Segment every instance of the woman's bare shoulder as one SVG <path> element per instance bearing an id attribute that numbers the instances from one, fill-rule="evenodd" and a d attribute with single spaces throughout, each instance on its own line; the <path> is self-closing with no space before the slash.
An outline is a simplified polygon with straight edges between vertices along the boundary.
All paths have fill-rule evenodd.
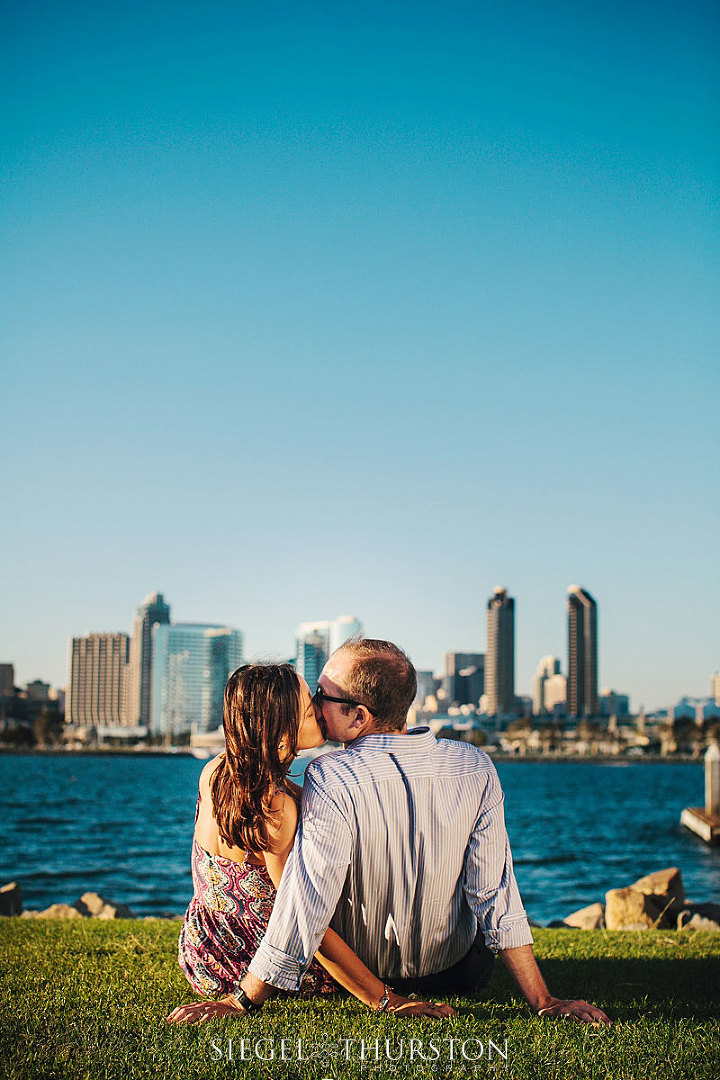
<path id="1" fill-rule="evenodd" d="M 298 803 L 293 793 L 285 790 L 276 792 L 270 805 L 267 820 L 268 837 L 271 851 L 276 851 L 284 849 L 291 845 L 297 828 L 299 817 Z"/>
<path id="2" fill-rule="evenodd" d="M 201 793 L 209 788 L 210 782 L 214 773 L 218 766 L 224 758 L 224 752 L 211 759 L 203 768 L 199 780 L 199 788 Z"/>

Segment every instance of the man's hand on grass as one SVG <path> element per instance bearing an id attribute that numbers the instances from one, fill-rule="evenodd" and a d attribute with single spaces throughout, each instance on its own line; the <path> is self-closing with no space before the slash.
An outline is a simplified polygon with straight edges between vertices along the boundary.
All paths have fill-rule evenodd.
<path id="1" fill-rule="evenodd" d="M 538 1016 L 543 1017 L 551 1016 L 562 1017 L 572 1017 L 580 1022 L 598 1027 L 602 1024 L 610 1025 L 612 1022 L 606 1014 L 600 1009 L 583 1000 L 560 1000 L 553 997 L 548 1004 L 538 1010 Z"/>
<path id="2" fill-rule="evenodd" d="M 169 1023 L 179 1024 L 186 1023 L 202 1023 L 229 1015 L 245 1015 L 245 1012 L 232 994 L 216 1001 L 197 1002 L 177 1007 L 165 1020 Z"/>

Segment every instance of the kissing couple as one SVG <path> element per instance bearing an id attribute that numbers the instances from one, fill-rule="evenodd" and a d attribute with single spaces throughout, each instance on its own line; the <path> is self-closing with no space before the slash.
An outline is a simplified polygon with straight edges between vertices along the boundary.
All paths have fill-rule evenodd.
<path id="1" fill-rule="evenodd" d="M 416 671 L 406 654 L 392 642 L 353 638 L 330 655 L 314 694 L 288 663 L 243 665 L 228 678 L 224 699 L 225 750 L 202 769 L 192 854 L 194 892 L 179 937 L 179 962 L 189 982 L 206 1000 L 177 1007 L 167 1019 L 172 1023 L 201 1022 L 231 1014 L 254 1014 L 277 992 L 314 996 L 349 992 L 374 1011 L 441 1019 L 457 1012 L 435 998 L 475 992 L 487 986 L 498 954 L 537 1015 L 570 1017 L 587 1024 L 611 1023 L 604 1012 L 582 1000 L 561 1000 L 550 995 L 533 954 L 531 929 L 518 892 L 504 819 L 502 788 L 488 754 L 467 743 L 437 739 L 426 726 L 407 730 L 406 717 L 416 693 Z M 321 745 L 327 738 L 345 747 L 319 756 L 307 766 L 302 790 L 287 777 L 296 752 Z"/>

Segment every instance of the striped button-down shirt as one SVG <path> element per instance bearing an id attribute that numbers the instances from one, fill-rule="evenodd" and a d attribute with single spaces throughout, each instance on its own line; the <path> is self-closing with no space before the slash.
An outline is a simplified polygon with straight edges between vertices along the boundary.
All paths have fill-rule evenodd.
<path id="1" fill-rule="evenodd" d="M 493 952 L 533 942 L 515 879 L 503 811 L 503 795 L 494 765 L 485 753 L 468 744 L 436 739 L 426 727 L 408 733 L 372 734 L 357 739 L 346 749 L 321 756 L 308 766 L 303 790 L 301 822 L 285 868 L 267 931 L 249 968 L 260 980 L 283 989 L 296 990 L 330 924 L 374 973 L 384 979 L 432 974 L 452 966 L 469 951 L 479 927 Z"/>

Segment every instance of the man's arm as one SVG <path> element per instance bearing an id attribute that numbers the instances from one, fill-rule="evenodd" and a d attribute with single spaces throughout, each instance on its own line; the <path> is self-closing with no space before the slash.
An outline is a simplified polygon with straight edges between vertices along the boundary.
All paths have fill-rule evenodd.
<path id="1" fill-rule="evenodd" d="M 476 916 L 488 947 L 500 956 L 532 1009 L 542 1016 L 572 1016 L 586 1023 L 611 1023 L 606 1014 L 583 1000 L 564 1001 L 551 996 L 539 970 L 532 948 L 532 936 L 516 882 L 504 819 L 503 804 L 504 797 L 495 768 L 490 773 L 480 811 L 468 846 L 464 881 L 466 898 Z"/>
<path id="2" fill-rule="evenodd" d="M 585 1023 L 594 1024 L 611 1024 L 610 1020 L 604 1012 L 583 1000 L 561 1000 L 550 995 L 538 966 L 531 945 L 501 950 L 500 957 L 533 1010 L 540 1016 L 571 1016 Z"/>

